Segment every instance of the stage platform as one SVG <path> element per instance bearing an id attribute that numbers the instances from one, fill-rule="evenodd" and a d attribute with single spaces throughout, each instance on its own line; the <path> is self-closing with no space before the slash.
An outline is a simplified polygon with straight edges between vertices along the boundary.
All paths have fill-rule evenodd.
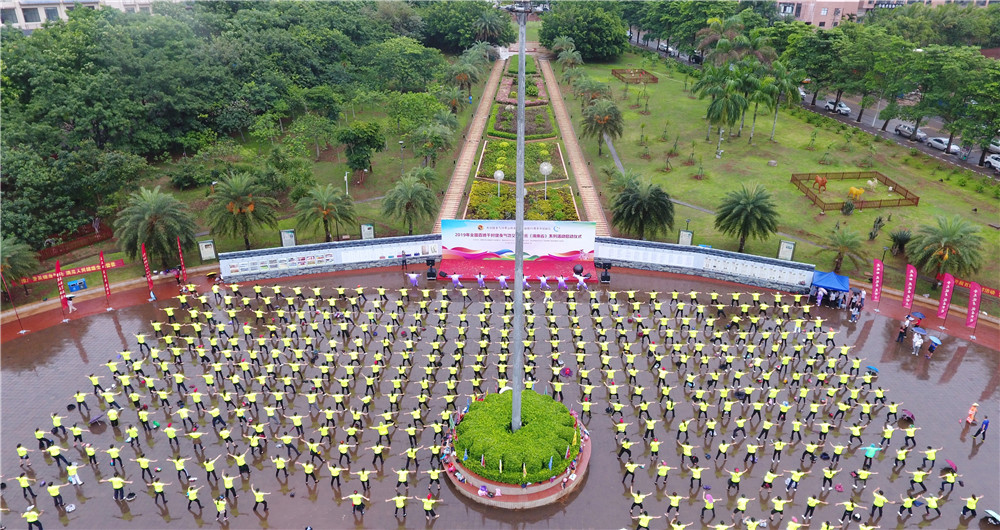
<path id="1" fill-rule="evenodd" d="M 449 275 L 459 273 L 463 281 L 474 281 L 477 274 L 482 273 L 487 277 L 487 281 L 495 281 L 498 276 L 503 275 L 507 276 L 509 285 L 513 285 L 512 281 L 514 276 L 514 260 L 482 260 L 448 259 L 442 261 L 437 269 Z M 524 261 L 524 271 L 530 283 L 537 283 L 539 276 L 544 274 L 548 279 L 548 284 L 554 288 L 557 284 L 555 278 L 563 274 L 567 279 L 567 284 L 571 287 L 576 284 L 573 269 L 578 264 L 583 267 L 583 275 L 591 274 L 589 279 L 585 280 L 589 283 L 597 283 L 599 276 L 593 261 L 568 261 L 540 260 L 540 261 Z"/>

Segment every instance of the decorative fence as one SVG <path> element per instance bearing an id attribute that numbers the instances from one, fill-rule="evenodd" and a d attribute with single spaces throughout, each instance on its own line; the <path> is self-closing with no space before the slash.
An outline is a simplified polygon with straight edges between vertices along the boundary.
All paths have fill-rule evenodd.
<path id="1" fill-rule="evenodd" d="M 613 69 L 612 74 L 620 80 L 628 84 L 638 84 L 647 83 L 654 84 L 658 83 L 658 78 L 654 75 L 642 69 L 631 69 Z"/>
<path id="2" fill-rule="evenodd" d="M 85 225 L 81 227 L 74 232 L 65 237 L 70 240 L 63 243 L 43 248 L 37 254 L 39 260 L 43 261 L 93 244 L 113 237 L 113 231 L 108 225 L 101 224 L 98 230 L 94 231 L 92 225 Z"/>
<path id="3" fill-rule="evenodd" d="M 894 207 L 903 206 L 917 206 L 919 202 L 919 197 L 901 185 L 877 171 L 863 171 L 859 172 L 796 173 L 791 175 L 791 182 L 801 191 L 819 208 L 824 211 L 841 209 L 846 201 L 828 202 L 822 199 L 810 186 L 816 177 L 821 177 L 829 180 L 858 180 L 865 181 L 873 179 L 890 188 L 893 193 L 897 193 L 902 197 L 898 199 L 862 200 L 852 201 L 857 209 Z"/>

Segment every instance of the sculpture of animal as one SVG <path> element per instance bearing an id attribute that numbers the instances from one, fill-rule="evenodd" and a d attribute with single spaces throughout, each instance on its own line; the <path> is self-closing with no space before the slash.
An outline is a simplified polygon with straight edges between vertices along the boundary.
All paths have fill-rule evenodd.
<path id="1" fill-rule="evenodd" d="M 879 183 L 877 179 L 871 179 L 866 181 L 867 183 L 867 187 L 870 191 L 875 192 Z"/>
<path id="2" fill-rule="evenodd" d="M 865 191 L 865 188 L 851 187 L 849 189 L 848 197 L 852 200 L 860 200 Z"/>
<path id="3" fill-rule="evenodd" d="M 812 187 L 817 189 L 821 192 L 826 190 L 828 180 L 826 177 L 822 177 L 817 174 L 814 178 L 814 183 Z"/>

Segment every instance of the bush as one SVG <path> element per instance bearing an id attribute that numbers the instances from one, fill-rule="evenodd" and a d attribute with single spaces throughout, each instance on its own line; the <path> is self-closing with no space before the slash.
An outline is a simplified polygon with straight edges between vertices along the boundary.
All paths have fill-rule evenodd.
<path id="1" fill-rule="evenodd" d="M 497 196 L 496 185 L 482 181 L 474 181 L 470 192 L 466 218 L 473 219 L 511 220 L 515 218 L 516 208 L 514 186 L 506 185 L 501 186 L 500 198 Z M 526 189 L 525 208 L 525 220 L 580 220 L 567 187 L 549 185 L 548 200 L 544 200 L 544 188 L 534 186 Z"/>
<path id="2" fill-rule="evenodd" d="M 216 171 L 209 172 L 205 170 L 204 166 L 186 161 L 180 164 L 170 175 L 170 182 L 172 186 L 179 190 L 184 190 L 206 185 L 210 184 L 214 180 L 218 180 L 218 176 Z"/>
<path id="3" fill-rule="evenodd" d="M 514 433 L 510 432 L 512 392 L 488 395 L 483 401 L 473 402 L 469 411 L 458 425 L 455 443 L 456 458 L 468 457 L 463 464 L 473 472 L 487 479 L 509 484 L 538 483 L 563 473 L 579 452 L 580 441 L 574 426 L 574 419 L 564 405 L 538 393 L 526 390 L 522 394 L 522 428 Z M 567 447 L 570 451 L 570 459 L 565 459 Z M 551 458 L 552 469 L 547 468 Z M 503 461 L 503 473 L 499 468 Z M 480 465 L 484 458 L 486 466 Z"/>
<path id="4" fill-rule="evenodd" d="M 844 202 L 842 206 L 841 211 L 843 215 L 848 216 L 852 215 L 855 209 L 855 206 L 852 200 L 848 199 L 848 200 Z"/>
<path id="5" fill-rule="evenodd" d="M 542 107 L 526 107 L 526 129 L 525 140 L 534 140 L 554 138 L 558 135 L 558 129 L 550 106 L 545 104 L 543 112 Z M 513 117 L 513 113 L 509 113 L 500 105 L 494 103 L 487 125 L 487 135 L 493 137 L 516 140 L 516 117 Z M 539 115 L 548 116 L 544 126 L 537 120 Z M 499 128 L 497 125 L 498 117 L 501 118 Z M 533 129 L 539 131 L 530 134 Z M 510 114 L 509 119 L 502 119 L 507 118 L 506 114 Z M 538 126 L 537 130 L 532 126 Z"/>
<path id="6" fill-rule="evenodd" d="M 905 247 L 912 237 L 911 231 L 907 229 L 898 229 L 890 232 L 889 236 L 892 243 L 891 250 L 892 255 L 897 255 L 905 252 Z"/>

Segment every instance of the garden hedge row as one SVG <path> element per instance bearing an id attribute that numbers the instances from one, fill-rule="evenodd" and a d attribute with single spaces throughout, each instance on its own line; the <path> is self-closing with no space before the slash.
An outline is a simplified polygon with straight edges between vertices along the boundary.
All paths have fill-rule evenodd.
<path id="1" fill-rule="evenodd" d="M 494 104 L 491 109 L 491 113 L 487 125 L 487 136 L 514 140 L 518 139 L 516 133 L 512 133 L 505 131 L 495 129 L 495 123 L 500 109 L 498 104 Z M 559 135 L 559 131 L 557 123 L 552 112 L 551 106 L 546 104 L 545 106 L 548 117 L 552 126 L 552 133 L 526 134 L 525 141 L 533 140 L 554 138 Z"/>

